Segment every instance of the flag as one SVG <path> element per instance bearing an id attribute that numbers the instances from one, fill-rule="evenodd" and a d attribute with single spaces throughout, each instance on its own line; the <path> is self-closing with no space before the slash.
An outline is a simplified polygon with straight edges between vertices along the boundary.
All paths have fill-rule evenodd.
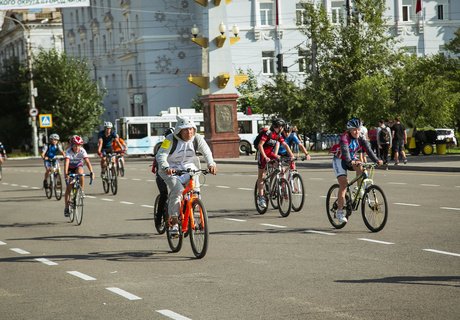
<path id="1" fill-rule="evenodd" d="M 422 9 L 422 0 L 417 0 L 416 5 L 416 14 L 418 14 Z"/>

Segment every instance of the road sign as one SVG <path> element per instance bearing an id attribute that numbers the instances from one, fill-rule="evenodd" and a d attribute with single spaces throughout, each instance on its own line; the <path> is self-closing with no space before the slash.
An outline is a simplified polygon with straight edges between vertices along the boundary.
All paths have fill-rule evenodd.
<path id="1" fill-rule="evenodd" d="M 38 109 L 34 108 L 33 109 L 29 109 L 29 115 L 32 117 L 36 117 L 38 114 Z"/>
<path id="2" fill-rule="evenodd" d="M 39 122 L 40 128 L 51 128 L 52 126 L 52 114 L 40 114 L 39 117 Z"/>

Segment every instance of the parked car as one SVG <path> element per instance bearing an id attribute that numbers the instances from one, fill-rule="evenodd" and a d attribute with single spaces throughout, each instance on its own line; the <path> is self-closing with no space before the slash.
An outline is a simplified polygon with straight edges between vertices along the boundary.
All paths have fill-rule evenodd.
<path id="1" fill-rule="evenodd" d="M 438 129 L 435 129 L 437 136 L 437 140 L 440 141 L 445 141 L 448 145 L 450 147 L 456 147 L 457 145 L 457 138 L 456 140 L 454 129 L 440 128 L 436 128 Z"/>

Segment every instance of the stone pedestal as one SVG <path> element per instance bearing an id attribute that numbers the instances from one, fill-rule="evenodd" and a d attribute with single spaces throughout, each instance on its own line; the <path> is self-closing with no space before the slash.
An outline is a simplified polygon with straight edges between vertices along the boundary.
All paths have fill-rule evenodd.
<path id="1" fill-rule="evenodd" d="M 239 142 L 236 101 L 239 96 L 236 94 L 212 94 L 201 97 L 204 106 L 203 110 L 203 114 L 206 140 L 210 147 L 213 154 L 214 158 L 239 158 Z"/>

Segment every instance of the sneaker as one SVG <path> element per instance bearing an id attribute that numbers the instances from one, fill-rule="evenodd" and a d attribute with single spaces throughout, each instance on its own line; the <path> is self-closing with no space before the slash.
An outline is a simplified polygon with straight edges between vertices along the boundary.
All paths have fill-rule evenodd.
<path id="1" fill-rule="evenodd" d="M 178 237 L 179 235 L 179 227 L 177 223 L 175 224 L 170 228 L 169 233 L 171 237 Z"/>
<path id="2" fill-rule="evenodd" d="M 405 164 L 407 164 L 407 159 L 404 159 L 403 162 Z"/>
<path id="3" fill-rule="evenodd" d="M 64 215 L 65 217 L 69 217 L 70 215 L 69 208 L 65 208 L 64 211 Z"/>
<path id="4" fill-rule="evenodd" d="M 348 222 L 348 221 L 344 214 L 342 213 L 344 212 L 337 212 L 336 217 L 338 219 L 339 223 L 344 223 Z"/>
<path id="5" fill-rule="evenodd" d="M 394 164 L 395 166 L 399 165 L 399 162 L 395 162 Z"/>
<path id="6" fill-rule="evenodd" d="M 259 196 L 258 201 L 258 206 L 261 208 L 266 208 L 267 206 L 265 198 L 263 196 Z"/>

